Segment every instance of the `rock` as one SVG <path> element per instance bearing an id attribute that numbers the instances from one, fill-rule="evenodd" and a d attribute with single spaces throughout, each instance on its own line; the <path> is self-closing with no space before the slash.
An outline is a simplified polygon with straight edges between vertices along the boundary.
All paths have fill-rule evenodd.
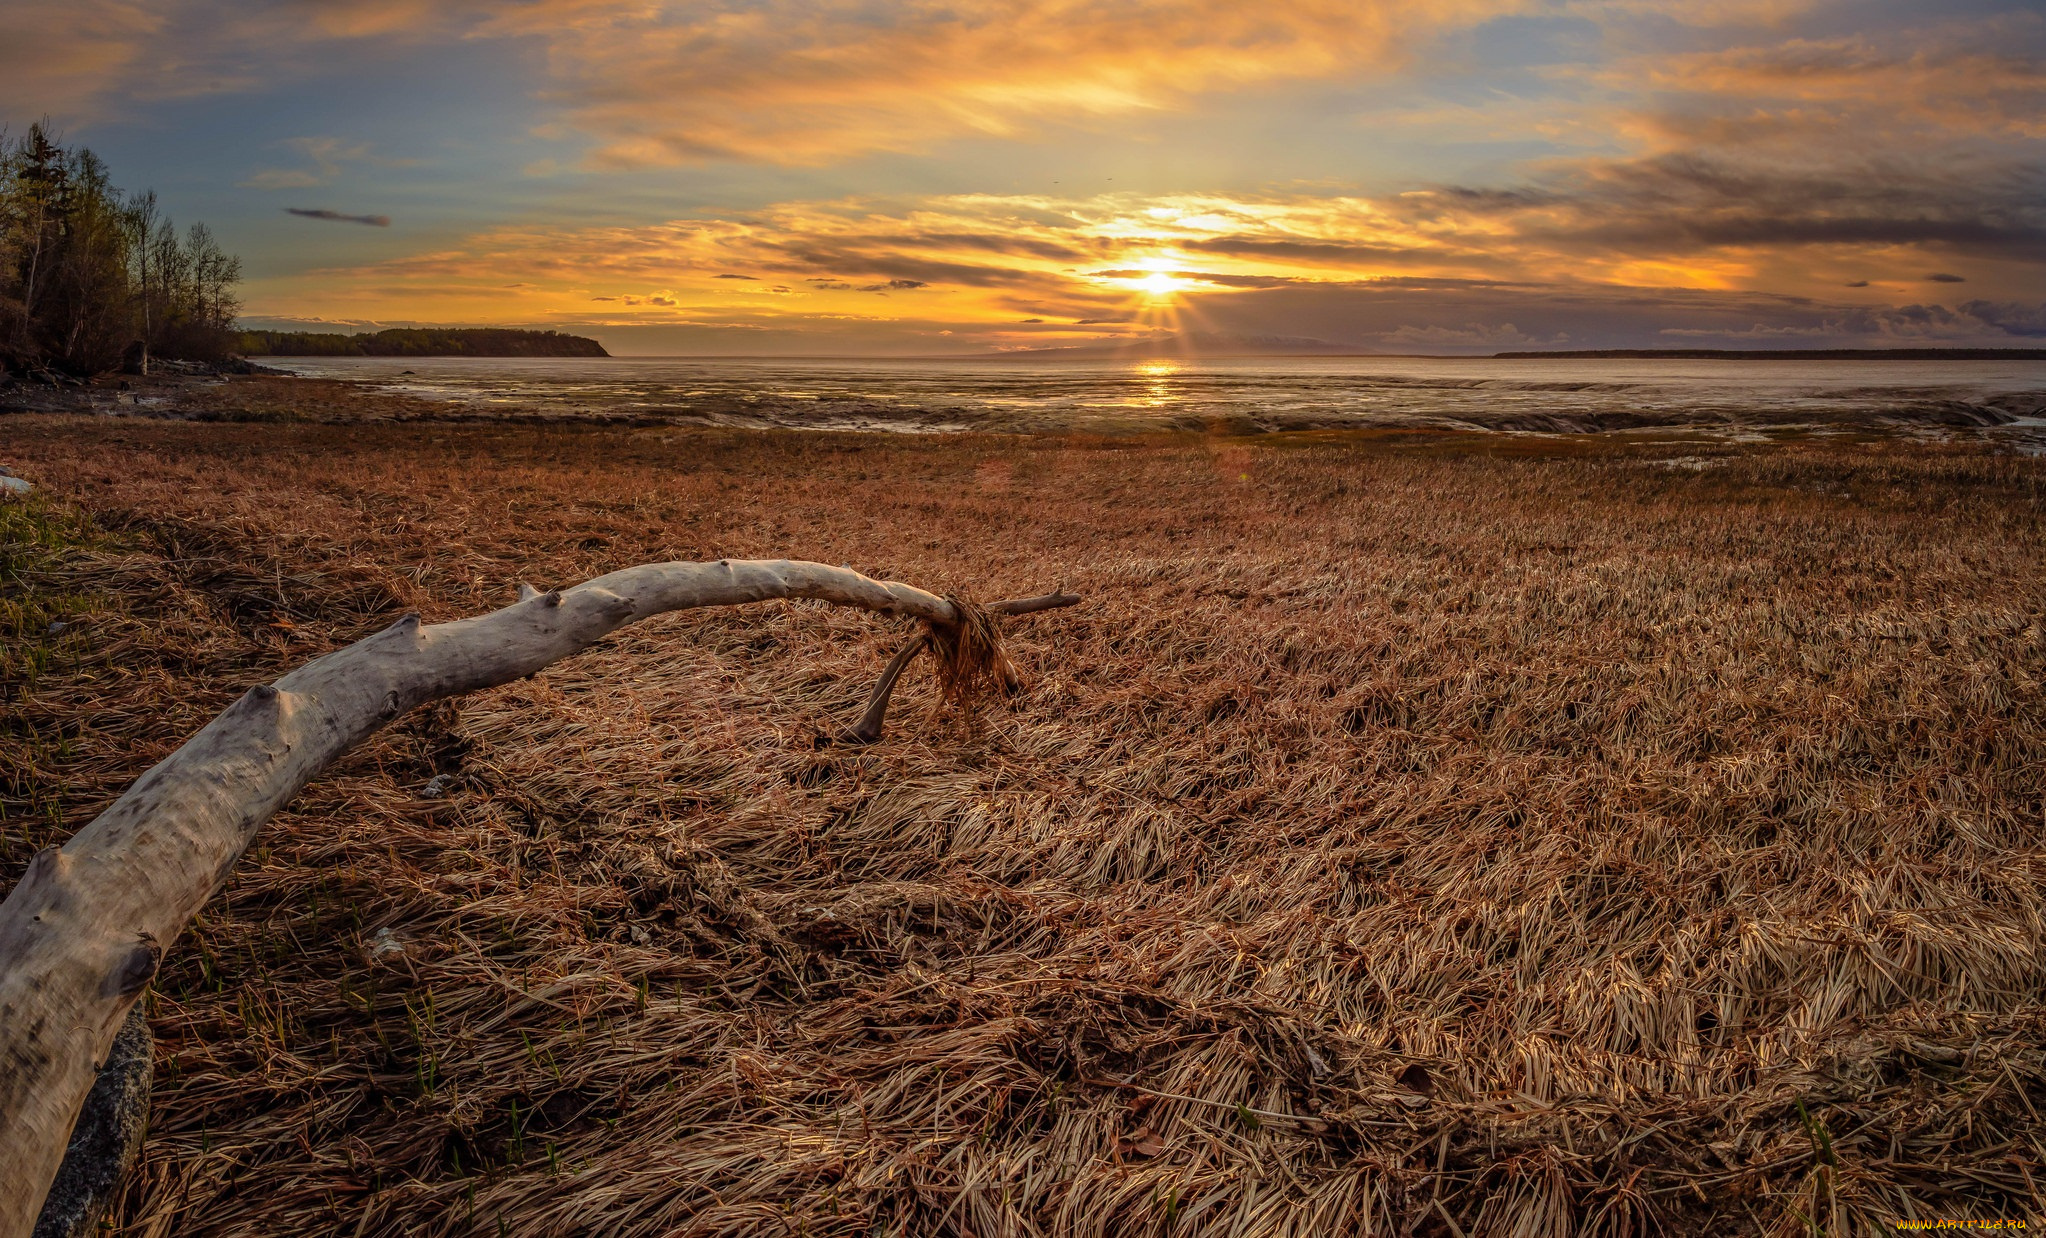
<path id="1" fill-rule="evenodd" d="M 386 926 L 377 930 L 372 936 L 365 949 L 366 960 L 372 963 L 386 963 L 411 957 L 413 950 L 412 940 Z"/>
<path id="2" fill-rule="evenodd" d="M 24 479 L 0 471 L 0 495 L 20 495 L 25 494 L 33 490 L 32 484 Z"/>
<path id="3" fill-rule="evenodd" d="M 140 1152 L 147 1121 L 152 1074 L 153 1043 L 139 1002 L 121 1027 L 81 1111 L 56 1178 L 45 1200 L 32 1238 L 84 1238 L 97 1233 L 108 1208 Z"/>

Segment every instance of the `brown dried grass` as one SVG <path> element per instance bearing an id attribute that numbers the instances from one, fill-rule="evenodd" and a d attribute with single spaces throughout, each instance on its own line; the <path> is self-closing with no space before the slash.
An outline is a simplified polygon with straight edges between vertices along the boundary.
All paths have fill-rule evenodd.
<path id="1" fill-rule="evenodd" d="M 1020 676 L 1002 648 L 1000 629 L 996 618 L 985 606 L 955 593 L 947 597 L 960 618 L 953 628 L 927 625 L 939 688 L 945 702 L 969 714 L 976 703 L 1020 682 Z"/>
<path id="2" fill-rule="evenodd" d="M 2040 1217 L 2046 1014 L 2043 462 L 1889 439 L 1790 442 L 1747 450 L 1439 435 L 993 440 L 548 429 L 113 424 L 49 418 L 9 424 L 13 461 L 95 518 L 115 544 L 37 561 L 15 599 L 90 598 L 85 617 L 7 697 L 4 875 L 74 828 L 243 688 L 416 608 L 436 620 L 503 603 L 514 580 L 558 585 L 641 560 L 794 554 L 990 598 L 1071 586 L 1088 605 L 1004 625 L 1028 690 L 965 728 L 913 712 L 933 681 L 913 674 L 892 736 L 871 750 L 817 745 L 852 716 L 890 647 L 874 618 L 795 603 L 656 620 L 540 677 L 411 718 L 335 769 L 266 829 L 224 893 L 171 954 L 150 1008 L 160 1057 L 152 1136 L 122 1219 L 128 1234 L 1567 1234 L 1868 1232 L 1902 1216 Z M 1651 456 L 1721 452 L 1704 472 L 1653 467 Z"/>

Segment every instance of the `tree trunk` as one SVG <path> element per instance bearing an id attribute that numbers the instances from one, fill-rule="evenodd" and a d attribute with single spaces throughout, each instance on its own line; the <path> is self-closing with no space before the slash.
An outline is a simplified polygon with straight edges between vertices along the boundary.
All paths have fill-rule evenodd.
<path id="1" fill-rule="evenodd" d="M 560 593 L 536 594 L 482 617 L 428 627 L 414 616 L 247 693 L 62 846 L 39 853 L 0 910 L 0 1150 L 0 1238 L 28 1238 L 93 1078 L 130 1006 L 155 974 L 162 955 L 226 878 L 262 823 L 335 759 L 389 722 L 420 704 L 528 677 L 630 622 L 681 609 L 802 596 L 917 619 L 948 633 L 963 615 L 950 601 L 907 585 L 806 561 L 666 562 L 621 570 Z M 1029 608 L 1071 604 L 1079 599 L 1057 594 Z"/>

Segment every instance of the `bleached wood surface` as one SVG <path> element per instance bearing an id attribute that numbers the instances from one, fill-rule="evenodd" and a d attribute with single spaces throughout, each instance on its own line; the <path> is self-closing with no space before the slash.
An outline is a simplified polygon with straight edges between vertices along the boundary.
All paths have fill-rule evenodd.
<path id="1" fill-rule="evenodd" d="M 922 590 L 810 561 L 665 562 L 625 569 L 556 594 L 522 590 L 519 603 L 477 618 L 423 627 L 416 616 L 250 691 L 135 784 L 64 846 L 39 853 L 0 909 L 0 1150 L 0 1238 L 28 1238 L 85 1097 L 129 1007 L 155 974 L 162 953 L 218 889 L 263 823 L 340 755 L 415 706 L 530 676 L 633 621 L 676 610 L 801 596 L 949 626 L 956 620 L 952 603 Z M 1030 599 L 1031 610 L 1079 599 Z"/>

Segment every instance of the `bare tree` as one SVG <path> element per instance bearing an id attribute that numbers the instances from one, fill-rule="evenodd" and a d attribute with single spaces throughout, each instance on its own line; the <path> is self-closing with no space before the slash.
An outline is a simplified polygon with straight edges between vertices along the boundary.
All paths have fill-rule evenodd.
<path id="1" fill-rule="evenodd" d="M 146 377 L 149 373 L 150 355 L 160 314 L 159 300 L 154 278 L 154 250 L 149 241 L 163 221 L 157 196 L 152 189 L 130 199 L 127 220 L 129 239 L 128 249 L 132 270 L 133 301 L 139 322 L 139 373 Z"/>

